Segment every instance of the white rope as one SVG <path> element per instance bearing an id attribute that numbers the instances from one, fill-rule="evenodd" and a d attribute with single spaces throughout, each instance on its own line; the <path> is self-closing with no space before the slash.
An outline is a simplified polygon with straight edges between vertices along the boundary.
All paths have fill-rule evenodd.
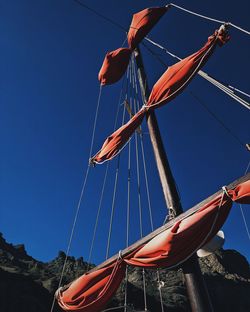
<path id="1" fill-rule="evenodd" d="M 108 308 L 104 310 L 102 310 L 102 312 L 111 311 L 112 311 L 124 308 L 124 306 L 118 306 L 120 307 L 116 307 Z"/>
<path id="2" fill-rule="evenodd" d="M 127 312 L 128 304 L 128 290 L 127 292 L 128 284 L 128 265 L 126 265 L 125 280 L 125 284 L 124 299 L 124 312 Z"/>
<path id="3" fill-rule="evenodd" d="M 139 219 L 140 235 L 141 239 L 143 236 L 142 215 L 142 211 L 141 192 L 140 173 L 139 159 L 138 140 L 138 132 L 136 132 L 135 135 L 135 140 L 136 160 L 136 164 L 137 180 L 138 200 Z M 148 311 L 147 307 L 147 303 L 146 284 L 145 270 L 143 267 L 142 272 L 143 291 L 144 305 L 144 311 Z M 133 90 L 134 91 L 133 98 L 133 102 L 134 112 L 136 112 L 137 111 L 136 94 L 134 74 L 133 67 L 132 65 L 131 75 Z"/>
<path id="4" fill-rule="evenodd" d="M 108 259 L 109 255 L 110 245 L 113 222 L 113 219 L 114 215 L 115 205 L 117 190 L 117 186 L 119 173 L 120 161 L 120 155 L 118 155 L 116 171 L 115 178 L 113 194 L 112 200 L 112 204 L 110 218 L 109 228 L 107 244 L 106 253 L 106 260 Z M 122 124 L 123 122 L 124 124 L 125 107 L 124 105 L 123 118 Z"/>
<path id="5" fill-rule="evenodd" d="M 249 35 L 250 35 L 250 32 L 234 24 L 230 22 L 228 24 L 237 29 Z"/>
<path id="6" fill-rule="evenodd" d="M 226 23 L 227 24 L 249 35 L 250 35 L 250 32 L 246 30 L 241 27 L 238 26 L 233 23 L 229 22 L 227 22 L 213 18 L 200 14 L 190 10 L 184 8 L 180 6 L 176 5 L 172 3 L 169 4 L 169 5 L 176 8 L 186 12 L 193 15 L 200 17 L 204 19 L 216 22 L 222 24 Z"/>
<path id="7" fill-rule="evenodd" d="M 241 204 L 239 204 L 241 212 L 241 213 L 245 227 L 247 234 L 249 241 L 250 239 L 250 233 L 247 222 L 245 216 L 243 208 Z M 250 165 L 250 161 L 249 161 L 245 171 L 244 174 L 246 175 L 249 169 Z"/>
<path id="8" fill-rule="evenodd" d="M 142 132 L 141 131 L 140 138 L 141 149 L 143 164 L 144 174 L 146 187 L 146 191 L 148 204 L 149 213 L 151 229 L 153 232 L 154 227 L 153 222 L 152 211 L 151 200 L 150 196 L 148 179 L 147 168 L 146 164 L 144 147 L 143 136 Z M 138 82 L 136 72 L 136 68 L 134 59 L 134 55 L 133 54 L 132 63 L 133 64 L 134 80 L 135 90 L 136 96 L 137 110 L 139 110 L 140 105 L 138 88 L 137 86 Z"/>
<path id="9" fill-rule="evenodd" d="M 151 227 L 151 231 L 155 230 L 154 229 L 152 214 L 152 210 L 151 203 L 149 188 L 148 178 L 146 162 L 145 157 L 144 147 L 143 136 L 141 132 L 140 136 L 141 150 L 143 162 L 144 174 L 145 179 L 146 189 L 148 204 L 150 223 Z M 140 104 L 138 88 L 137 83 L 138 85 L 138 82 L 136 72 L 136 67 L 133 55 L 132 61 L 134 77 L 135 92 L 136 98 L 136 106 L 137 110 L 139 110 Z M 147 303 L 145 293 L 146 295 L 146 287 L 145 272 L 143 273 L 144 279 L 144 299 L 145 311 L 147 311 Z M 164 312 L 163 300 L 162 296 L 162 292 L 160 287 L 158 287 L 161 306 L 161 308 L 162 312 Z M 156 272 L 157 274 L 157 279 L 160 283 L 160 278 L 159 271 L 158 268 Z"/>
<path id="10" fill-rule="evenodd" d="M 157 269 L 157 277 L 158 287 L 160 299 L 161 307 L 161 311 L 164 312 L 163 298 L 162 293 L 162 289 L 161 291 L 162 286 L 161 283 L 162 281 L 160 279 L 159 269 Z"/>
<path id="11" fill-rule="evenodd" d="M 249 162 L 246 169 L 244 175 L 245 173 L 245 176 L 248 171 L 250 167 L 250 160 Z"/>
<path id="12" fill-rule="evenodd" d="M 75 229 L 78 217 L 84 193 L 88 178 L 89 172 L 90 167 L 88 165 L 85 175 L 84 180 L 80 194 L 79 200 L 77 206 L 74 217 L 70 235 L 66 252 L 66 256 L 64 261 L 62 270 L 59 281 L 58 288 L 58 290 L 61 286 L 67 262 L 70 250 Z M 101 95 L 102 88 L 100 84 L 100 86 L 99 93 L 97 103 L 93 128 L 92 133 L 89 156 L 89 159 L 92 153 L 94 139 L 95 135 L 97 120 L 99 110 Z M 56 297 L 54 296 L 50 312 L 53 312 Z"/>
<path id="13" fill-rule="evenodd" d="M 248 97 L 250 97 L 250 94 L 249 94 L 238 89 L 230 85 L 228 85 L 229 88 L 242 94 Z"/>
<path id="14" fill-rule="evenodd" d="M 131 142 L 129 142 L 128 149 L 128 168 L 127 187 L 127 216 L 126 235 L 126 247 L 130 246 L 129 245 L 129 238 L 130 220 L 130 197 L 131 179 Z M 125 282 L 124 301 L 124 312 L 127 312 L 128 302 L 128 290 L 127 292 L 128 286 L 128 265 L 126 265 Z"/>
<path id="15" fill-rule="evenodd" d="M 104 192 L 106 185 L 107 177 L 109 169 L 109 163 L 107 163 L 107 164 L 103 181 L 102 189 L 97 212 L 96 219 L 94 227 L 93 235 L 92 239 L 91 244 L 88 261 L 88 265 L 87 272 L 89 269 L 90 263 L 92 256 L 93 249 L 96 236 L 97 229 L 99 221 L 99 218 L 102 206 L 104 194 Z"/>
<path id="16" fill-rule="evenodd" d="M 231 90 L 221 83 L 210 76 L 204 72 L 200 70 L 198 73 L 199 75 L 208 81 L 221 90 L 232 98 L 238 102 L 242 105 L 249 110 L 250 110 L 250 103 L 249 103 L 241 98 L 235 94 L 234 94 L 232 90 Z"/>
<path id="17" fill-rule="evenodd" d="M 169 4 L 169 5 L 177 8 L 181 10 L 196 16 L 200 17 L 204 19 L 210 20 L 221 24 L 225 23 L 225 21 L 223 21 L 213 18 L 200 14 L 197 13 L 192 11 L 179 6 L 172 3 Z"/>
<path id="18" fill-rule="evenodd" d="M 224 85 L 215 79 L 208 75 L 208 74 L 201 70 L 198 71 L 198 75 L 199 75 L 211 83 L 225 93 L 238 102 L 246 108 L 250 110 L 250 103 L 249 103 L 235 94 L 234 93 L 234 92 Z M 157 47 L 161 49 L 174 58 L 179 59 L 177 60 L 182 60 L 181 58 L 167 50 L 167 49 L 147 37 L 145 39 L 152 44 Z M 248 95 L 248 94 L 242 91 L 231 86 L 229 87 L 233 88 L 243 94 Z"/>
<path id="19" fill-rule="evenodd" d="M 123 150 L 121 149 L 118 154 L 118 158 L 116 172 L 114 187 L 112 203 L 109 228 L 107 245 L 106 252 L 106 259 L 108 258 L 110 246 L 111 234 L 112 230 L 113 220 L 115 205 L 116 195 L 117 189 L 117 185 L 119 173 L 120 159 L 120 152 Z M 126 112 L 125 105 L 124 104 L 123 110 L 122 121 L 122 125 L 124 124 L 125 120 L 125 110 Z M 131 64 L 129 64 L 127 71 L 127 83 L 128 81 L 128 77 L 130 76 Z M 127 99 L 127 94 L 128 90 L 126 90 L 126 94 L 125 99 Z M 128 89 L 128 84 L 127 87 Z"/>
<path id="20" fill-rule="evenodd" d="M 247 234 L 249 241 L 250 239 L 250 233 L 247 222 L 245 216 L 242 205 L 240 204 L 239 204 L 241 212 L 241 213 L 245 227 Z"/>
<path id="21" fill-rule="evenodd" d="M 105 187 L 106 185 L 107 177 L 109 169 L 109 163 L 107 163 L 106 169 L 104 177 L 103 184 L 101 192 L 101 194 L 99 202 L 95 224 L 93 234 L 90 250 L 89 254 L 88 265 L 87 271 L 88 271 L 92 255 L 93 248 L 95 240 L 99 218 L 102 206 L 103 199 Z M 114 127 L 114 131 L 117 125 L 118 118 L 120 106 L 123 91 L 124 83 L 124 79 L 123 77 L 122 85 L 119 97 L 116 114 L 115 116 Z"/>

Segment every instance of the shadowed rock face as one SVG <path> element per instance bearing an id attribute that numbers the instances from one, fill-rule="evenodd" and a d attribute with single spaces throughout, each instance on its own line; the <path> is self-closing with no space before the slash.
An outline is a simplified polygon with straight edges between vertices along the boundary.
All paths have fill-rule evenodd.
<path id="1" fill-rule="evenodd" d="M 40 262 L 30 256 L 26 253 L 24 245 L 19 245 L 15 246 L 6 242 L 4 238 L 0 234 L 0 312 L 46 312 L 50 311 L 54 291 L 57 289 L 62 268 L 65 258 L 65 253 L 60 251 L 55 259 L 47 263 Z M 236 251 L 232 250 L 221 250 L 205 258 L 200 259 L 200 263 L 214 307 L 214 312 L 236 312 L 246 312 L 250 311 L 250 272 L 249 265 L 245 258 Z M 142 275 L 142 269 L 129 267 L 127 287 L 124 281 L 108 307 L 123 306 L 124 304 L 125 289 L 127 292 L 128 311 L 145 311 L 145 301 L 149 312 L 162 312 L 160 297 L 159 286 L 161 291 L 162 303 L 165 311 L 175 312 L 190 311 L 186 290 L 183 279 L 181 269 L 171 270 L 172 271 L 159 270 L 159 279 L 156 271 L 148 270 L 145 273 L 146 289 L 147 293 L 145 298 L 143 290 Z M 76 259 L 73 257 L 69 257 L 67 263 L 63 284 L 66 284 L 86 272 L 88 265 L 82 258 Z M 54 312 L 61 311 L 60 307 L 55 306 Z"/>

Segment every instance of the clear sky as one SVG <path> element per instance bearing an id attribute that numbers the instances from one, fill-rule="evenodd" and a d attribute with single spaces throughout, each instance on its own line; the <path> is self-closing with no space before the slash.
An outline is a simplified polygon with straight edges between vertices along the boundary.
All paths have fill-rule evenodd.
<path id="1" fill-rule="evenodd" d="M 48 261 L 55 257 L 59 250 L 66 250 L 73 219 L 87 165 L 95 110 L 99 88 L 97 75 L 106 52 L 120 47 L 126 36 L 121 30 L 70 0 L 11 0 L 0 0 L 1 73 L 0 78 L 0 141 L 1 145 L 0 162 L 0 230 L 8 241 L 15 244 L 24 243 L 29 254 L 42 261 Z M 185 210 L 244 174 L 250 158 L 250 153 L 213 118 L 204 109 L 192 96 L 191 92 L 210 108 L 242 142 L 249 143 L 250 126 L 249 111 L 201 78 L 197 76 L 184 92 L 168 105 L 158 110 L 157 114 L 167 152 Z M 150 34 L 150 38 L 157 41 L 179 56 L 184 57 L 199 49 L 219 24 L 188 15 L 172 7 Z M 203 71 L 250 94 L 249 74 L 250 36 L 231 28 L 231 40 L 223 48 L 218 48 L 205 66 Z M 105 165 L 91 169 L 72 244 L 70 254 L 87 259 L 105 170 Z M 249 30 L 250 26 L 249 15 L 250 5 L 248 0 L 230 1 L 184 1 L 178 0 L 177 4 L 218 19 L 228 20 Z M 127 149 L 122 155 L 111 243 L 111 255 L 125 246 L 127 162 Z M 132 14 L 146 7 L 165 5 L 163 1 L 87 1 L 83 1 L 103 14 L 118 22 L 126 28 L 130 23 Z M 112 86 L 104 87 L 94 143 L 94 151 L 98 150 L 103 141 L 112 131 L 121 87 L 121 83 Z M 104 259 L 117 160 L 111 162 L 92 261 L 98 263 Z M 161 225 L 166 213 L 147 131 L 144 123 L 144 137 L 154 221 L 156 227 Z M 237 249 L 250 259 L 249 242 L 238 205 L 234 205 L 224 228 L 226 239 L 225 248 Z M 132 163 L 131 226 L 130 243 L 139 238 L 138 214 L 135 173 L 135 157 Z M 142 47 L 150 87 L 166 69 Z M 142 184 L 144 235 L 150 231 L 149 226 L 144 181 Z M 176 61 L 152 47 L 168 65 Z M 250 206 L 243 206 L 246 218 L 250 225 Z"/>

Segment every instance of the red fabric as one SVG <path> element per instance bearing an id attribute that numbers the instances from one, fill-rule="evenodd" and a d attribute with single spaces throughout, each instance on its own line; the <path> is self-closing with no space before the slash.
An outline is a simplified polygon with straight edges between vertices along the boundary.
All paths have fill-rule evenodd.
<path id="1" fill-rule="evenodd" d="M 104 85 L 112 84 L 118 81 L 124 74 L 126 70 L 129 63 L 130 58 L 132 51 L 149 32 L 167 10 L 167 8 L 163 7 L 157 8 L 149 8 L 135 14 L 133 16 L 132 22 L 128 34 L 128 38 L 129 48 L 120 48 L 114 51 L 107 53 L 103 62 L 103 64 L 99 72 L 98 78 L 101 84 Z"/>
<path id="2" fill-rule="evenodd" d="M 233 189 L 234 190 L 229 190 L 228 192 L 233 201 L 235 201 L 239 203 L 245 204 L 249 204 L 250 202 L 250 180 L 249 180 L 245 182 L 240 184 Z"/>
<path id="3" fill-rule="evenodd" d="M 170 66 L 155 84 L 151 92 L 147 105 L 149 106 L 154 105 L 158 107 L 170 101 L 174 98 L 190 83 L 192 79 L 195 75 L 202 67 L 206 62 L 214 50 L 217 43 L 221 44 L 225 42 L 225 37 L 218 35 L 218 30 L 213 35 L 209 37 L 206 43 L 200 50 L 193 54 L 180 61 L 172 66 Z"/>
<path id="4" fill-rule="evenodd" d="M 96 155 L 92 157 L 91 162 L 94 163 L 101 163 L 107 160 L 109 160 L 116 156 L 117 154 L 124 145 L 129 139 L 133 132 L 138 128 L 142 121 L 144 117 L 145 113 L 145 111 L 141 110 L 133 116 L 129 121 L 129 122 L 121 127 L 106 139 L 101 149 Z"/>
<path id="5" fill-rule="evenodd" d="M 217 198 L 213 203 L 209 203 L 209 205 L 193 215 L 181 221 L 175 223 L 173 227 L 160 234 L 153 239 L 134 255 L 134 257 L 126 261 L 127 263 L 135 266 L 150 267 L 168 267 L 175 266 L 185 260 L 214 236 L 225 222 L 231 207 L 231 200 L 228 199 L 224 200 L 223 204 L 219 209 L 220 198 Z M 218 213 L 217 221 L 214 223 L 217 213 Z M 208 235 L 211 229 L 213 228 L 210 235 Z"/>
<path id="6" fill-rule="evenodd" d="M 153 8 L 148 8 L 141 11 L 133 15 L 133 17 L 127 37 L 129 46 L 131 49 L 135 49 L 138 45 L 143 39 L 150 31 L 164 14 L 167 10 L 167 8 L 165 7 L 157 7 Z"/>
<path id="7" fill-rule="evenodd" d="M 147 110 L 154 109 L 159 107 L 173 99 L 178 94 L 183 90 L 205 63 L 213 51 L 217 43 L 221 44 L 227 40 L 226 34 L 222 35 L 223 34 L 218 35 L 218 30 L 213 35 L 209 37 L 207 42 L 200 50 L 175 64 L 167 69 L 166 71 L 156 83 L 153 88 L 147 104 Z M 92 158 L 92 163 L 100 163 L 111 159 L 116 156 L 133 133 L 140 125 L 142 121 L 146 111 L 142 112 L 144 113 L 139 112 L 126 124 L 109 136 L 104 143 L 101 150 Z"/>
<path id="8" fill-rule="evenodd" d="M 99 72 L 98 78 L 101 84 L 104 85 L 111 84 L 116 82 L 122 77 L 126 70 L 130 59 L 131 51 L 129 48 L 120 48 L 116 50 L 111 52 L 107 53 L 103 62 L 103 64 Z"/>
<path id="9" fill-rule="evenodd" d="M 121 261 L 117 261 L 116 263 L 102 269 L 95 271 L 91 273 L 87 273 L 80 277 L 71 284 L 66 290 L 60 291 L 57 296 L 58 302 L 62 309 L 66 311 L 93 312 L 99 311 L 103 309 L 103 308 L 112 297 L 116 291 L 124 277 L 125 267 L 124 263 Z"/>
<path id="10" fill-rule="evenodd" d="M 232 204 L 232 200 L 237 202 L 250 204 L 250 179 L 228 192 L 230 197 L 224 194 L 223 199 L 221 194 L 194 213 L 184 219 L 177 222 L 170 228 L 159 234 L 146 244 L 130 254 L 125 259 L 117 261 L 116 263 L 100 270 L 82 276 L 75 281 L 65 291 L 59 291 L 57 298 L 60 306 L 67 311 L 92 312 L 97 312 L 104 308 L 107 303 L 118 288 L 124 276 L 125 270 L 125 263 L 136 266 L 152 268 L 154 267 L 158 268 L 162 267 L 167 268 L 178 265 L 182 262 L 188 259 L 191 255 L 213 238 L 224 223 L 230 211 Z"/>

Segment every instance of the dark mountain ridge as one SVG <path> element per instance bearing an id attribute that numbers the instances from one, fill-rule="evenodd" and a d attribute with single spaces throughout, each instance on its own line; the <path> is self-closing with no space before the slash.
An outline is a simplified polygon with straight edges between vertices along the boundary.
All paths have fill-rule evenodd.
<path id="1" fill-rule="evenodd" d="M 14 245 L 7 243 L 1 233 L 0 238 L 0 312 L 41 312 L 50 311 L 54 293 L 58 286 L 59 281 L 62 268 L 66 255 L 63 251 L 59 251 L 58 256 L 53 260 L 46 263 L 39 261 L 28 255 L 23 244 L 18 245 Z M 225 250 L 221 249 L 215 253 L 203 258 L 199 260 L 201 267 L 214 307 L 215 312 L 228 311 L 246 312 L 250 310 L 250 270 L 249 265 L 244 256 L 233 250 Z M 181 268 L 169 271 L 165 270 L 160 270 L 160 283 L 158 280 L 156 272 L 152 270 L 146 270 L 147 305 L 148 311 L 162 311 L 159 294 L 159 287 L 161 288 L 164 310 L 169 311 L 190 311 L 186 290 L 181 272 Z M 142 278 L 142 270 L 135 268 L 129 268 L 129 274 L 127 287 L 128 311 L 144 311 L 144 302 Z M 81 257 L 77 259 L 73 257 L 68 257 L 63 284 L 67 284 L 88 270 L 88 264 Z M 125 283 L 123 283 L 112 301 L 108 307 L 124 306 L 124 299 Z M 55 306 L 54 312 L 61 311 L 59 307 Z"/>

